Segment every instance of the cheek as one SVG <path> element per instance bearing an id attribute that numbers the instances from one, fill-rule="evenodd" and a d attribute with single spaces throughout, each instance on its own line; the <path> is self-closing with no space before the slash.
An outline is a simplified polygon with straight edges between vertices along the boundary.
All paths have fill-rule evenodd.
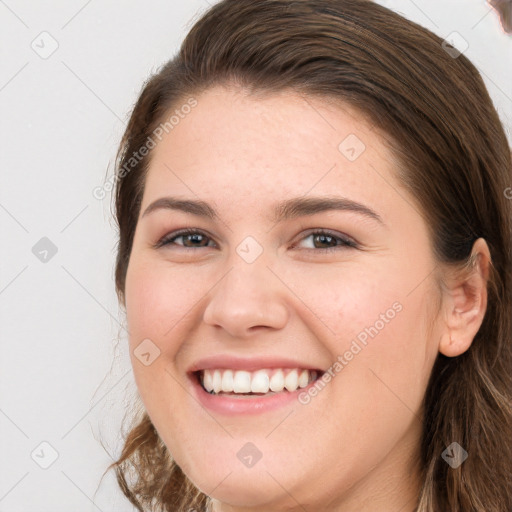
<path id="1" fill-rule="evenodd" d="M 347 380 L 340 379 L 337 383 L 340 390 L 346 385 L 353 389 L 352 405 L 365 404 L 366 410 L 361 419 L 367 419 L 374 416 L 382 419 L 382 431 L 387 435 L 391 432 L 397 433 L 409 422 L 418 423 L 421 416 L 422 403 L 436 354 L 426 332 L 424 319 L 427 313 L 421 296 L 402 294 L 395 302 L 374 300 L 376 307 L 371 309 L 371 313 L 365 315 L 366 324 L 357 333 L 344 343 L 349 345 L 348 350 L 343 353 L 349 366 L 350 373 L 346 373 Z M 360 428 L 366 427 L 361 423 Z"/>
<path id="2" fill-rule="evenodd" d="M 131 341 L 135 343 L 142 337 L 161 341 L 163 345 L 167 346 L 170 333 L 179 323 L 191 309 L 194 303 L 198 301 L 203 292 L 203 286 L 199 273 L 181 272 L 175 271 L 161 262 L 151 262 L 135 261 L 129 266 L 126 282 L 126 312 Z"/>
<path id="3" fill-rule="evenodd" d="M 133 257 L 127 272 L 125 293 L 126 301 L 126 314 L 129 337 L 130 356 L 136 383 L 147 409 L 151 416 L 168 410 L 169 404 L 160 404 L 158 396 L 162 396 L 161 390 L 166 389 L 174 394 L 174 381 L 167 372 L 173 370 L 168 364 L 174 360 L 180 348 L 181 333 L 188 322 L 186 316 L 198 294 L 193 292 L 200 285 L 191 274 L 186 281 L 181 273 L 173 272 L 159 262 L 146 262 L 140 257 Z"/>
<path id="4" fill-rule="evenodd" d="M 162 438 L 167 442 L 167 431 L 175 432 L 179 430 L 179 411 L 184 401 L 181 385 L 176 381 L 176 371 L 173 364 L 186 328 L 190 321 L 185 317 L 191 310 L 193 303 L 198 300 L 198 289 L 200 282 L 193 273 L 184 278 L 184 273 L 175 272 L 162 262 L 146 261 L 138 254 L 132 258 L 127 272 L 125 293 L 126 299 L 126 315 L 128 326 L 131 362 L 138 390 L 147 412 Z M 142 352 L 149 352 L 151 360 L 147 365 L 138 358 Z M 145 346 L 144 351 L 138 348 Z"/>
<path id="5" fill-rule="evenodd" d="M 315 322 L 322 325 L 323 335 L 320 339 L 329 352 L 333 363 L 342 357 L 343 372 L 338 365 L 338 375 L 349 373 L 354 377 L 364 379 L 366 386 L 379 396 L 389 394 L 386 384 L 401 393 L 414 406 L 418 404 L 426 386 L 436 353 L 433 341 L 429 339 L 426 327 L 430 309 L 429 302 L 434 296 L 422 285 L 410 293 L 413 287 L 407 273 L 399 272 L 397 268 L 358 268 L 343 268 L 300 273 L 295 276 L 288 274 L 289 282 L 295 282 L 294 292 L 314 313 Z M 345 366 L 350 366 L 350 372 L 345 371 Z"/>
<path id="6" fill-rule="evenodd" d="M 392 306 L 400 301 L 403 294 L 397 281 L 389 276 L 394 274 L 387 269 L 363 267 L 349 263 L 330 268 L 326 267 L 313 266 L 306 271 L 299 269 L 295 272 L 286 271 L 285 279 L 296 296 L 313 312 L 316 319 L 321 321 L 338 343 L 342 340 L 346 340 L 355 337 L 377 322 L 380 331 L 383 326 L 380 318 L 387 313 L 386 324 L 395 316 L 397 307 Z"/>

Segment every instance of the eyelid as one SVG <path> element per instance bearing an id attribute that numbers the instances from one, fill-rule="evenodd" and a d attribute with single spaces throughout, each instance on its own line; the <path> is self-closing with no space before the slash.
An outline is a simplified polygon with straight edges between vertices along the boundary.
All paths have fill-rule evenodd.
<path id="1" fill-rule="evenodd" d="M 332 247 L 320 248 L 303 248 L 303 250 L 310 252 L 326 252 L 334 250 L 338 251 L 342 249 L 348 249 L 352 248 L 357 249 L 361 246 L 354 238 L 342 233 L 326 228 L 310 228 L 300 233 L 300 238 L 292 243 L 291 248 L 295 249 L 298 244 L 312 235 L 321 235 L 333 237 L 343 242 Z M 212 246 L 205 246 L 189 247 L 171 242 L 174 239 L 193 234 L 198 234 L 204 236 L 211 241 L 217 246 L 213 236 L 203 229 L 195 228 L 185 228 L 171 232 L 163 236 L 153 247 L 157 248 L 174 245 L 186 250 L 195 250 L 210 247 Z"/>
<path id="2" fill-rule="evenodd" d="M 343 243 L 339 245 L 333 247 L 323 248 L 307 248 L 303 250 L 310 251 L 319 252 L 333 250 L 340 250 L 340 248 L 359 248 L 360 244 L 352 237 L 338 231 L 325 228 L 310 228 L 302 232 L 297 242 L 293 242 L 292 247 L 293 249 L 299 243 L 307 238 L 312 235 L 320 235 L 329 236 L 342 241 Z"/>
<path id="3" fill-rule="evenodd" d="M 213 236 L 206 231 L 202 229 L 194 228 L 184 228 L 168 233 L 161 238 L 154 244 L 154 248 L 157 248 L 174 245 L 178 247 L 182 247 L 184 249 L 196 249 L 192 247 L 186 247 L 172 242 L 170 241 L 179 237 L 184 236 L 191 234 L 198 234 L 204 236 L 215 243 Z M 196 247 L 199 249 L 204 247 Z"/>

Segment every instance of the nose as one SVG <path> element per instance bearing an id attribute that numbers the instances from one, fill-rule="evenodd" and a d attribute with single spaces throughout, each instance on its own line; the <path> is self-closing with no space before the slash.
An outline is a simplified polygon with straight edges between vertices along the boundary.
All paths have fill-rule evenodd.
<path id="1" fill-rule="evenodd" d="M 241 338 L 250 336 L 254 332 L 265 328 L 274 329 L 282 329 L 287 323 L 289 316 L 289 311 L 286 306 L 285 297 L 286 290 L 261 258 L 250 264 L 242 260 L 235 262 L 227 273 L 214 287 L 210 293 L 210 299 L 203 313 L 203 321 L 208 325 L 222 328 L 234 337 Z"/>

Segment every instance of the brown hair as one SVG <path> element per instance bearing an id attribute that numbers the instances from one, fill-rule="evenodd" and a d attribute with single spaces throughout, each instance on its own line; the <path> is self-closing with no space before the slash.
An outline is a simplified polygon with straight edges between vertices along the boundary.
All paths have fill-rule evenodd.
<path id="1" fill-rule="evenodd" d="M 468 351 L 457 357 L 437 356 L 424 401 L 424 422 L 421 449 L 423 484 L 417 503 L 417 512 L 502 512 L 512 509 L 512 369 L 511 205 L 506 192 L 511 184 L 511 153 L 502 125 L 479 73 L 463 54 L 459 55 L 432 32 L 369 0 L 224 0 L 212 6 L 192 27 L 176 56 L 146 83 L 133 111 L 118 152 L 116 178 L 115 203 L 119 232 L 119 241 L 115 275 L 118 297 L 124 306 L 125 279 L 150 156 L 131 161 L 170 111 L 213 85 L 236 85 L 254 92 L 270 93 L 284 89 L 348 103 L 383 131 L 396 159 L 397 177 L 416 200 L 430 230 L 433 250 L 441 268 L 470 269 L 472 243 L 479 237 L 486 239 L 492 258 L 488 288 L 487 310 L 481 327 Z M 120 457 L 107 469 L 114 468 L 123 493 L 140 510 L 176 511 L 205 510 L 209 498 L 197 490 L 172 459 L 144 409 L 135 418 Z M 440 456 L 453 441 L 459 443 L 470 455 L 462 465 L 453 470 Z"/>

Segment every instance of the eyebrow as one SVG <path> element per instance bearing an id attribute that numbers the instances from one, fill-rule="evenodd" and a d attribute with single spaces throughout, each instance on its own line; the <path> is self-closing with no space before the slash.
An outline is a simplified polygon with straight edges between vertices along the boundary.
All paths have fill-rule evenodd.
<path id="1" fill-rule="evenodd" d="M 357 213 L 377 221 L 383 225 L 385 225 L 380 215 L 369 207 L 363 204 L 347 198 L 327 196 L 328 197 L 301 197 L 289 199 L 281 202 L 276 205 L 270 220 L 276 223 L 303 216 L 308 216 L 327 211 L 332 211 L 336 210 L 349 211 Z M 219 215 L 209 204 L 201 200 L 182 199 L 174 197 L 163 197 L 156 200 L 149 205 L 144 212 L 141 218 L 146 216 L 155 211 L 163 209 L 166 210 L 176 210 L 202 217 L 213 219 L 218 219 Z"/>

